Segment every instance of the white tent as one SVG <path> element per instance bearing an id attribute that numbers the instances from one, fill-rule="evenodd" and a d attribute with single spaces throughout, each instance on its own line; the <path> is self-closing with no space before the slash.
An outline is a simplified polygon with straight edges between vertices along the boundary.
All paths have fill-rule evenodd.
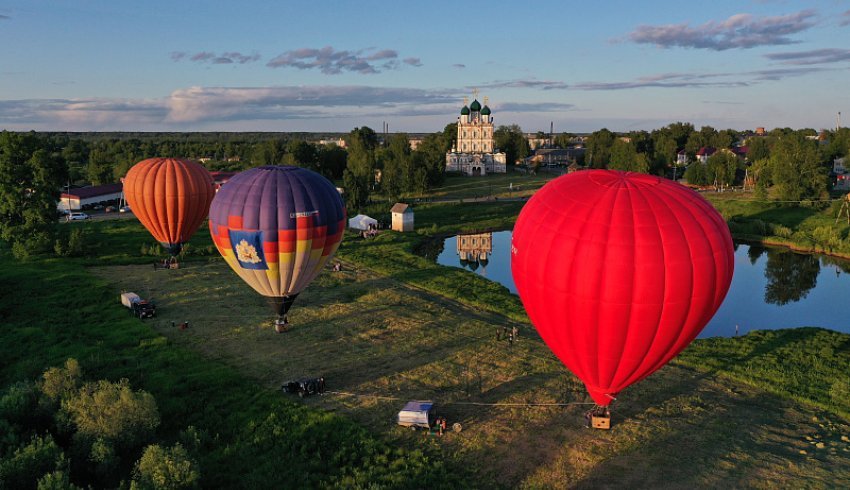
<path id="1" fill-rule="evenodd" d="M 349 228 L 363 231 L 368 230 L 370 225 L 377 226 L 377 220 L 374 219 L 366 215 L 360 214 L 350 219 L 349 220 Z"/>

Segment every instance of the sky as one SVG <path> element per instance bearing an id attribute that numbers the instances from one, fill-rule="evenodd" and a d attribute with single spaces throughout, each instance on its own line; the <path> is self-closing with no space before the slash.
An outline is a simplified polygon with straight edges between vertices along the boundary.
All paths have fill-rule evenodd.
<path id="1" fill-rule="evenodd" d="M 424 2 L 256 1 L 0 0 L 0 129 L 76 131 L 309 131 L 346 132 L 363 125 L 379 130 L 386 121 L 391 132 L 434 132 L 455 121 L 466 97 L 488 97 L 496 125 L 519 124 L 526 132 L 547 131 L 552 122 L 556 132 L 589 132 L 605 127 L 615 131 L 650 130 L 676 121 L 742 130 L 758 127 L 833 128 L 840 110 L 850 117 L 850 1 L 648 1 Z"/>

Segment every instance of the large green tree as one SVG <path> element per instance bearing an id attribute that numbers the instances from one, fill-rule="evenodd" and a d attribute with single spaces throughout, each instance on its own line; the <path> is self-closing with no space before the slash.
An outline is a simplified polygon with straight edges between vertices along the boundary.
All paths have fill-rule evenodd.
<path id="1" fill-rule="evenodd" d="M 611 153 L 611 149 L 615 139 L 615 135 L 606 128 L 602 129 L 592 133 L 587 139 L 586 144 L 586 152 L 588 165 L 593 168 L 606 168 L 609 162 Z"/>
<path id="2" fill-rule="evenodd" d="M 738 157 L 729 151 L 718 151 L 708 159 L 706 164 L 707 179 L 709 183 L 715 183 L 719 186 L 728 186 L 733 185 L 739 162 Z"/>
<path id="3" fill-rule="evenodd" d="M 645 154 L 636 152 L 635 144 L 618 139 L 614 141 L 611 150 L 611 154 L 608 167 L 610 169 L 646 173 L 649 171 L 649 165 Z"/>
<path id="4" fill-rule="evenodd" d="M 770 154 L 770 138 L 763 136 L 753 136 L 747 139 L 747 144 L 748 150 L 747 157 L 750 162 L 754 162 L 769 158 Z"/>
<path id="5" fill-rule="evenodd" d="M 347 164 L 347 154 L 346 150 L 335 145 L 321 146 L 317 151 L 317 169 L 321 174 L 330 179 L 338 179 L 342 177 Z"/>
<path id="6" fill-rule="evenodd" d="M 377 137 L 372 129 L 366 127 L 354 129 L 348 136 L 348 152 L 347 167 L 343 174 L 344 192 L 347 207 L 350 213 L 354 214 L 363 206 L 367 204 L 375 176 L 376 163 L 375 158 L 375 149 L 377 145 Z"/>
<path id="7" fill-rule="evenodd" d="M 520 126 L 514 124 L 507 126 L 499 126 L 494 133 L 494 143 L 496 148 L 506 153 L 506 161 L 508 165 L 512 165 L 516 162 L 527 157 L 530 153 L 530 147 L 526 138 Z"/>
<path id="8" fill-rule="evenodd" d="M 41 252 L 50 244 L 56 221 L 56 208 L 61 190 L 67 179 L 67 169 L 58 152 L 51 148 L 44 140 L 33 133 L 21 134 L 4 131 L 0 135 L 0 239 L 12 243 L 14 252 L 20 257 L 32 252 Z"/>
<path id="9" fill-rule="evenodd" d="M 391 200 L 395 201 L 405 192 L 411 190 L 413 181 L 411 173 L 411 153 L 408 135 L 404 133 L 395 133 L 389 137 L 388 143 L 381 156 L 383 167 L 381 177 L 381 187 L 385 195 Z"/>
<path id="10" fill-rule="evenodd" d="M 277 165 L 283 163 L 286 152 L 286 141 L 282 139 L 272 139 L 254 145 L 251 157 L 251 162 L 254 166 Z"/>
<path id="11" fill-rule="evenodd" d="M 284 162 L 289 165 L 293 165 L 306 168 L 313 170 L 318 170 L 318 155 L 316 147 L 312 144 L 302 140 L 293 140 L 288 143 L 286 148 L 287 154 L 284 159 Z"/>
<path id="12" fill-rule="evenodd" d="M 816 143 L 807 139 L 801 134 L 792 133 L 778 139 L 772 150 L 769 164 L 771 180 L 776 189 L 776 197 L 781 200 L 817 199 L 825 196 L 827 192 L 827 170 L 819 161 Z"/>

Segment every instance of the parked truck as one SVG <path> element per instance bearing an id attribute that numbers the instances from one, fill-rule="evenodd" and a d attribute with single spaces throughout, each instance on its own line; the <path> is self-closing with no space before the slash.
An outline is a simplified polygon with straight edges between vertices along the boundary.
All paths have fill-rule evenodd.
<path id="1" fill-rule="evenodd" d="M 141 319 L 154 317 L 156 313 L 156 307 L 154 303 L 141 299 L 136 293 L 130 292 L 121 293 L 121 303 L 128 308 L 131 314 Z"/>

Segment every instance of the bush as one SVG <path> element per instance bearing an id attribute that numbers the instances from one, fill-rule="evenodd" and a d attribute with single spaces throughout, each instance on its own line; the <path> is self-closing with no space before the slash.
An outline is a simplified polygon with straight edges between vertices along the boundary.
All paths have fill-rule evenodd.
<path id="1" fill-rule="evenodd" d="M 163 448 L 158 445 L 151 445 L 146 448 L 142 456 L 136 465 L 131 489 L 138 490 L 156 489 L 173 490 L 194 488 L 198 486 L 200 475 L 196 464 L 189 456 L 187 451 L 178 443 L 170 448 Z"/>
<path id="2" fill-rule="evenodd" d="M 792 230 L 790 228 L 780 225 L 774 225 L 773 228 L 772 233 L 777 236 L 783 238 L 791 238 L 793 234 Z"/>
<path id="3" fill-rule="evenodd" d="M 12 242 L 12 253 L 15 258 L 19 260 L 24 260 L 32 256 L 42 254 L 49 250 L 53 241 L 48 233 L 43 231 L 39 231 L 32 233 L 27 233 L 22 231 L 20 235 Z"/>
<path id="4" fill-rule="evenodd" d="M 12 456 L 0 462 L 0 487 L 16 489 L 35 489 L 39 479 L 46 474 L 66 467 L 67 465 L 62 449 L 58 446 L 50 435 L 45 435 L 44 437 L 34 436 L 28 444 L 17 449 Z"/>
<path id="5" fill-rule="evenodd" d="M 57 367 L 53 367 L 44 372 L 42 376 L 41 391 L 44 396 L 52 403 L 57 404 L 72 394 L 78 389 L 82 375 L 81 369 L 77 360 L 69 357 L 62 368 Z"/>
<path id="6" fill-rule="evenodd" d="M 845 379 L 837 379 L 830 387 L 829 395 L 834 404 L 839 405 L 843 403 L 847 403 L 847 400 L 850 399 L 850 383 Z"/>
<path id="7" fill-rule="evenodd" d="M 60 238 L 55 241 L 54 248 L 55 254 L 62 257 L 76 257 L 85 255 L 88 235 L 87 231 L 81 227 L 74 227 L 71 230 L 66 239 Z"/>
<path id="8" fill-rule="evenodd" d="M 140 390 L 135 392 L 130 388 L 128 380 L 124 379 L 116 383 L 104 380 L 84 385 L 76 394 L 62 401 L 62 412 L 73 422 L 79 436 L 93 440 L 102 439 L 112 443 L 119 449 L 136 447 L 148 441 L 159 424 L 160 420 L 155 400 L 151 394 Z"/>
<path id="9" fill-rule="evenodd" d="M 46 474 L 37 481 L 37 490 L 80 490 L 80 487 L 72 484 L 69 479 L 67 471 L 57 470 Z"/>
<path id="10" fill-rule="evenodd" d="M 28 425 L 37 411 L 38 405 L 38 394 L 34 385 L 30 382 L 18 382 L 8 387 L 0 398 L 0 419 L 5 419 L 11 424 Z"/>

